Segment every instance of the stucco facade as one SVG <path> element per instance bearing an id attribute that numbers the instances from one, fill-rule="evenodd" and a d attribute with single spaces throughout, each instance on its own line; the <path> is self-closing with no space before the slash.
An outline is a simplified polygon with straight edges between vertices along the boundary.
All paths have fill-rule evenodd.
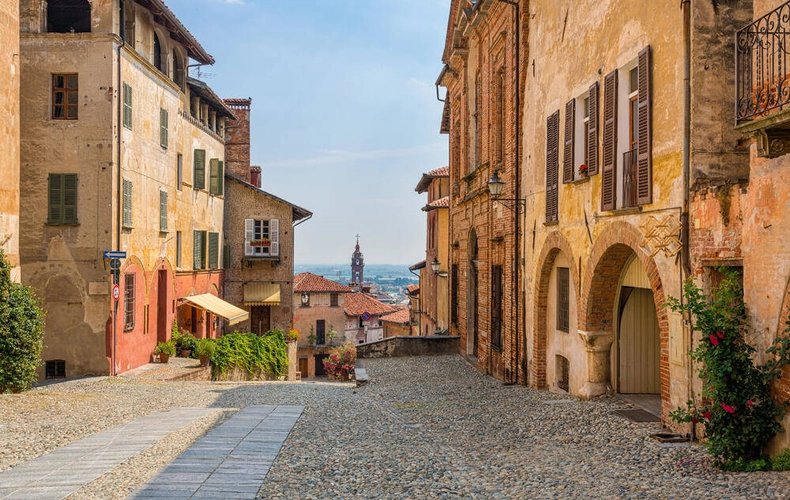
<path id="1" fill-rule="evenodd" d="M 79 13 L 48 8 L 46 1 L 24 0 L 20 8 L 22 80 L 21 111 L 22 215 L 20 223 L 23 282 L 35 288 L 48 311 L 43 358 L 52 377 L 120 373 L 149 362 L 156 342 L 168 339 L 174 319 L 200 337 L 214 336 L 220 321 L 213 314 L 183 304 L 184 297 L 208 293 L 221 297 L 221 250 L 224 197 L 215 180 L 224 160 L 223 125 L 232 112 L 201 82 L 188 78 L 186 62 L 190 58 L 206 65 L 214 61 L 161 2 L 104 0 L 81 4 Z M 106 250 L 126 252 L 119 271 L 119 301 L 113 302 L 110 260 L 103 257 Z"/>
<path id="2" fill-rule="evenodd" d="M 19 191 L 20 157 L 19 95 L 20 85 L 19 30 L 19 0 L 5 1 L 0 7 L 0 117 L 0 151 L 4 151 L 4 160 L 0 166 L 0 176 L 3 180 L 0 190 L 0 246 L 12 268 L 12 279 L 20 282 L 19 255 Z"/>

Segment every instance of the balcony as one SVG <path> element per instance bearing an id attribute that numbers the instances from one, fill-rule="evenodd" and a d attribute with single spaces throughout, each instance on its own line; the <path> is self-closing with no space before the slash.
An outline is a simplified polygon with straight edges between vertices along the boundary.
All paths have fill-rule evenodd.
<path id="1" fill-rule="evenodd" d="M 774 10 L 738 31 L 736 37 L 736 129 L 742 132 L 752 134 L 756 139 L 758 156 L 773 158 L 790 153 L 790 77 L 788 52 L 790 39 L 790 2 L 786 2 Z"/>
<path id="2" fill-rule="evenodd" d="M 637 148 L 623 153 L 623 208 L 632 208 L 638 206 L 637 197 Z"/>

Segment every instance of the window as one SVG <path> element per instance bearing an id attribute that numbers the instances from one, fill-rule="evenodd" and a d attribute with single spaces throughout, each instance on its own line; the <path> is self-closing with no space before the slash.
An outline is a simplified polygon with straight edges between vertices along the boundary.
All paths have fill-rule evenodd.
<path id="1" fill-rule="evenodd" d="M 136 277 L 134 273 L 128 273 L 124 275 L 124 281 L 125 285 L 124 290 L 124 331 L 129 331 L 134 329 L 135 325 L 135 279 Z"/>
<path id="2" fill-rule="evenodd" d="M 604 105 L 602 187 L 602 210 L 612 210 L 639 206 L 652 203 L 651 103 L 651 65 L 650 46 L 641 51 L 636 59 L 619 71 L 615 70 L 604 77 Z M 618 115 L 628 118 L 618 123 Z"/>
<path id="3" fill-rule="evenodd" d="M 338 307 L 339 303 L 339 294 L 337 293 L 331 293 L 330 296 L 330 306 L 333 307 Z"/>
<path id="4" fill-rule="evenodd" d="M 205 161 L 206 155 L 205 150 L 195 149 L 194 152 L 194 162 L 193 183 L 194 189 L 205 189 Z"/>
<path id="5" fill-rule="evenodd" d="M 177 50 L 174 49 L 172 54 L 173 66 L 173 80 L 179 87 L 183 91 L 185 90 L 184 71 L 183 58 L 179 55 Z"/>
<path id="6" fill-rule="evenodd" d="M 123 205 L 122 214 L 122 226 L 125 228 L 132 228 L 133 224 L 132 213 L 132 181 L 123 178 L 123 194 L 122 207 Z"/>
<path id="7" fill-rule="evenodd" d="M 505 119 L 506 115 L 505 108 L 505 78 L 504 67 L 497 72 L 496 81 L 496 107 L 497 113 L 496 136 L 496 143 L 497 163 L 502 169 L 505 159 Z"/>
<path id="8" fill-rule="evenodd" d="M 326 324 L 325 320 L 316 320 L 316 338 L 317 336 L 316 345 L 324 345 L 326 342 L 325 336 L 326 330 Z"/>
<path id="9" fill-rule="evenodd" d="M 47 379 L 66 378 L 66 369 L 65 360 L 46 360 L 45 377 Z"/>
<path id="10" fill-rule="evenodd" d="M 48 213 L 48 224 L 77 224 L 77 193 L 78 179 L 77 174 L 49 174 Z"/>
<path id="11" fill-rule="evenodd" d="M 567 392 L 569 389 L 569 360 L 561 355 L 556 355 L 555 360 L 555 372 L 556 384 L 558 388 L 562 390 Z"/>
<path id="12" fill-rule="evenodd" d="M 74 120 L 78 119 L 78 74 L 52 74 L 52 88 L 51 117 L 55 120 Z"/>
<path id="13" fill-rule="evenodd" d="M 452 264 L 451 269 L 451 321 L 453 325 L 458 326 L 458 307 L 459 285 L 459 279 L 458 264 Z"/>
<path id="14" fill-rule="evenodd" d="M 244 255 L 261 257 L 272 256 L 279 256 L 279 219 L 264 220 L 254 219 L 245 219 L 245 248 Z"/>
<path id="15" fill-rule="evenodd" d="M 163 64 L 162 52 L 162 47 L 158 35 L 154 32 L 153 39 L 153 63 L 156 68 L 161 71 L 165 73 L 165 68 Z"/>
<path id="16" fill-rule="evenodd" d="M 559 148 L 559 110 L 547 118 L 546 162 L 546 222 L 558 222 L 558 186 L 559 164 L 558 152 Z"/>
<path id="17" fill-rule="evenodd" d="M 206 268 L 206 231 L 193 230 L 193 268 L 197 270 L 204 269 Z"/>
<path id="18" fill-rule="evenodd" d="M 159 232 L 168 232 L 168 226 L 167 222 L 168 216 L 168 193 L 165 191 L 160 191 L 160 213 Z"/>
<path id="19" fill-rule="evenodd" d="M 180 268 L 182 265 L 182 231 L 176 231 L 176 268 Z"/>
<path id="20" fill-rule="evenodd" d="M 124 82 L 123 85 L 123 124 L 126 129 L 132 130 L 132 87 Z"/>
<path id="21" fill-rule="evenodd" d="M 183 179 L 183 157 L 181 153 L 177 153 L 177 171 L 176 173 L 177 177 L 176 182 L 176 186 L 177 190 L 181 191 L 182 187 Z"/>
<path id="22" fill-rule="evenodd" d="M 502 327 L 503 309 L 502 292 L 503 270 L 501 265 L 493 265 L 492 270 L 491 317 L 491 339 L 492 345 L 496 348 L 502 348 Z"/>
<path id="23" fill-rule="evenodd" d="M 597 130 L 598 102 L 598 82 L 594 82 L 586 93 L 566 103 L 565 117 L 563 163 L 563 182 L 568 183 L 583 177 L 596 174 L 598 170 L 597 152 L 598 136 Z M 587 165 L 586 174 L 583 174 L 580 168 L 582 164 Z"/>
<path id="24" fill-rule="evenodd" d="M 168 148 L 168 112 L 165 108 L 160 108 L 160 146 L 166 149 Z"/>
<path id="25" fill-rule="evenodd" d="M 210 159 L 210 176 L 209 193 L 215 195 L 223 196 L 223 189 L 224 165 L 223 161 L 216 159 Z"/>
<path id="26" fill-rule="evenodd" d="M 208 232 L 208 265 L 210 269 L 219 269 L 219 233 L 213 232 Z"/>
<path id="27" fill-rule="evenodd" d="M 557 320 L 556 329 L 562 331 L 569 332 L 570 328 L 570 287 L 569 268 L 557 267 Z"/>
<path id="28" fill-rule="evenodd" d="M 478 72 L 475 79 L 474 114 L 473 112 L 474 128 L 474 132 L 472 152 L 473 152 L 472 162 L 469 171 L 474 171 L 478 166 L 480 162 L 479 151 L 480 153 L 480 117 L 481 109 L 480 111 L 481 96 L 480 73 Z"/>
<path id="29" fill-rule="evenodd" d="M 89 33 L 91 30 L 91 6 L 89 0 L 48 0 L 46 8 L 47 18 L 47 32 L 56 33 Z"/>

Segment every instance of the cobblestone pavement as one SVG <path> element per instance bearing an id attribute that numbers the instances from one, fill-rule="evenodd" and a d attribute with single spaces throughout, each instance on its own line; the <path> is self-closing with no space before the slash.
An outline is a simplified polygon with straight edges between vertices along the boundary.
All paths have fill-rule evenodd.
<path id="1" fill-rule="evenodd" d="M 201 407 L 217 409 L 170 434 L 73 492 L 68 499 L 125 499 L 205 435 L 251 405 L 294 405 L 306 407 L 269 470 L 258 497 L 279 499 L 426 498 L 502 498 L 733 499 L 790 498 L 790 473 L 727 473 L 711 468 L 704 450 L 695 445 L 673 446 L 661 445 L 647 436 L 659 429 L 658 424 L 632 423 L 610 412 L 629 405 L 608 397 L 584 403 L 566 396 L 515 386 L 508 387 L 478 372 L 458 356 L 365 360 L 370 382 L 362 387 L 336 383 L 228 383 L 164 382 L 145 377 L 83 379 L 48 385 L 20 395 L 0 395 L 0 471 L 7 470 L 88 436 L 147 415 L 176 408 Z"/>

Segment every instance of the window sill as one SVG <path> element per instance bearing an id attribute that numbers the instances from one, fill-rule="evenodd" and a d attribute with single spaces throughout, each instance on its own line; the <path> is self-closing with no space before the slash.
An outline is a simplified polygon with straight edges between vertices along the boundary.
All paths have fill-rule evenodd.
<path id="1" fill-rule="evenodd" d="M 266 260 L 273 261 L 279 261 L 281 257 L 277 256 L 244 256 L 241 260 L 250 261 Z"/>
<path id="2" fill-rule="evenodd" d="M 559 225 L 559 221 L 546 221 L 548 222 L 544 222 L 543 225 L 548 227 L 549 226 L 555 226 Z"/>
<path id="3" fill-rule="evenodd" d="M 47 221 L 46 225 L 51 226 L 78 226 L 81 224 L 78 222 L 53 222 Z"/>
<path id="4" fill-rule="evenodd" d="M 642 212 L 642 206 L 637 206 L 635 207 L 619 208 L 614 210 L 604 211 L 605 215 L 596 215 L 596 217 L 607 216 L 621 216 L 626 215 L 637 214 Z"/>
<path id="5" fill-rule="evenodd" d="M 588 182 L 590 179 L 590 175 L 575 179 L 565 184 L 575 185 L 578 184 L 582 184 Z"/>

